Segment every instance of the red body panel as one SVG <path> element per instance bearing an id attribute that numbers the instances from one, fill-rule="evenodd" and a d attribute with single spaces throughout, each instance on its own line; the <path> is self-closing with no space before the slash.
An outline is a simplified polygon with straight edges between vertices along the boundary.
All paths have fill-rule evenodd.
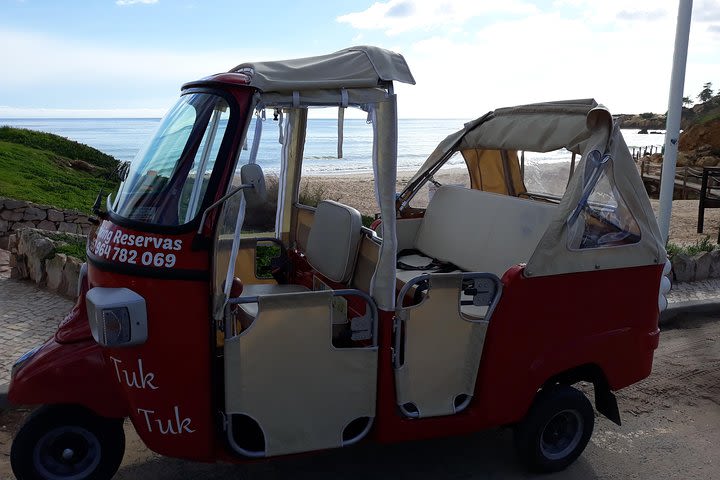
<path id="1" fill-rule="evenodd" d="M 618 390 L 650 375 L 654 350 L 657 346 L 659 333 L 657 299 L 662 265 L 654 266 L 590 272 L 535 278 L 523 278 L 521 267 L 513 267 L 504 276 L 502 297 L 491 319 L 486 337 L 473 400 L 466 410 L 454 416 L 418 420 L 402 418 L 396 407 L 394 376 L 391 364 L 392 315 L 386 312 L 382 315 L 378 410 L 374 437 L 380 442 L 392 442 L 463 434 L 487 428 L 516 422 L 524 417 L 539 388 L 553 376 L 578 366 L 589 364 L 599 365 L 613 390 Z"/>
<path id="2" fill-rule="evenodd" d="M 111 418 L 121 418 L 128 415 L 128 405 L 126 399 L 114 381 L 106 374 L 109 370 L 100 346 L 92 339 L 70 344 L 61 344 L 51 337 L 42 347 L 12 379 L 8 394 L 9 401 L 14 404 L 23 405 L 52 404 L 77 404 L 85 406 L 99 415 Z"/>

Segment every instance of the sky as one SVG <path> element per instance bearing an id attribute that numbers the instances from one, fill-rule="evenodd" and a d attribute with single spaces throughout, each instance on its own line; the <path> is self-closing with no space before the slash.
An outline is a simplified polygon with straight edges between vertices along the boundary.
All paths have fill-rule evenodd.
<path id="1" fill-rule="evenodd" d="M 531 102 L 592 97 L 615 113 L 666 112 L 679 0 L 379 0 L 339 0 L 327 1 L 293 0 L 249 1 L 231 0 L 0 0 L 0 118 L 35 117 L 160 117 L 176 101 L 182 83 L 227 70 L 242 62 L 295 58 L 333 52 L 352 45 L 377 45 L 404 55 L 418 84 L 396 86 L 400 118 L 475 118 L 492 109 Z M 720 89 L 720 0 L 694 0 L 684 95 L 695 98 L 707 81 Z"/>

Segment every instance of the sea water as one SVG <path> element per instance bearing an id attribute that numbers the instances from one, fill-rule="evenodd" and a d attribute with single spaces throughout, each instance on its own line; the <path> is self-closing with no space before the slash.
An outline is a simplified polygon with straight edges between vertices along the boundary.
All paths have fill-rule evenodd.
<path id="1" fill-rule="evenodd" d="M 0 124 L 53 133 L 89 145 L 122 161 L 130 161 L 144 144 L 148 142 L 160 123 L 160 119 L 100 118 L 96 119 L 0 119 Z M 329 175 L 372 172 L 372 126 L 363 119 L 344 119 L 343 131 L 342 158 L 338 158 L 338 125 L 336 119 L 309 118 L 306 147 L 304 152 L 303 173 L 314 175 Z M 398 126 L 398 171 L 416 171 L 443 138 L 461 128 L 470 119 L 400 119 Z M 568 178 L 570 154 L 566 150 L 547 153 L 525 153 L 526 180 L 531 183 L 545 183 L 551 178 L 556 185 L 549 190 L 555 190 L 563 186 L 562 178 Z M 261 146 L 259 150 L 258 162 L 268 172 L 277 172 L 280 167 L 280 155 L 281 151 L 279 122 L 269 118 L 262 122 Z M 664 141 L 664 135 L 641 135 L 635 130 L 622 129 L 623 134 L 628 146 L 640 146 L 661 145 Z M 248 128 L 248 145 L 256 131 L 254 118 Z M 462 166 L 462 158 L 455 158 L 451 161 Z"/>

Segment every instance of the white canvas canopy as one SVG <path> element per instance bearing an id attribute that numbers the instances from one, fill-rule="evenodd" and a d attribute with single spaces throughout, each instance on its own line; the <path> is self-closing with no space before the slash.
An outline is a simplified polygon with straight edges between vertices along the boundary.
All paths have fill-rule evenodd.
<path id="1" fill-rule="evenodd" d="M 456 152 L 471 150 L 522 150 L 538 152 L 547 152 L 563 148 L 583 156 L 558 207 L 558 214 L 543 236 L 528 263 L 524 273 L 529 277 L 605 269 L 662 264 L 666 261 L 666 254 L 656 221 L 638 171 L 621 134 L 607 109 L 591 99 L 532 104 L 495 110 L 465 125 L 463 129 L 448 136 L 440 143 L 408 184 L 400 197 L 400 204 L 405 205 L 422 184 Z M 587 201 L 588 183 L 592 173 L 587 158 L 591 153 L 610 160 L 602 169 L 602 174 L 610 176 L 614 195 L 621 199 L 623 213 L 631 217 L 640 239 L 630 244 L 600 248 L 581 248 L 574 244 L 577 231 L 569 231 L 577 220 L 578 206 Z"/>
<path id="2" fill-rule="evenodd" d="M 356 46 L 325 55 L 288 60 L 242 63 L 230 71 L 248 74 L 251 78 L 251 85 L 266 93 L 339 89 L 376 88 L 385 86 L 389 82 L 396 81 L 412 84 L 416 83 L 404 58 L 399 54 L 373 46 Z"/>
<path id="3" fill-rule="evenodd" d="M 368 113 L 368 120 L 373 124 L 374 138 L 372 163 L 375 174 L 376 197 L 383 218 L 394 218 L 397 153 L 397 124 L 396 97 L 393 92 L 393 82 L 416 83 L 402 55 L 384 49 L 368 46 L 356 46 L 325 55 L 289 60 L 245 63 L 233 68 L 230 72 L 239 72 L 250 76 L 250 85 L 258 89 L 256 109 L 279 108 L 284 112 L 282 143 L 282 152 L 276 233 L 283 240 L 289 239 L 292 223 L 292 205 L 297 202 L 307 123 L 307 108 L 317 106 L 360 107 Z M 380 309 L 393 310 L 395 301 L 396 229 L 394 221 L 383 224 L 383 240 L 376 269 L 371 284 L 370 292 Z"/>

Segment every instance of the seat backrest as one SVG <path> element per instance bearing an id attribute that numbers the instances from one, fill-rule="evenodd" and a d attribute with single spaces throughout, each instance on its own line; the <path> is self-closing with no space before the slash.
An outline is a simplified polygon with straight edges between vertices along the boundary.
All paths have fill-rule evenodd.
<path id="1" fill-rule="evenodd" d="M 459 187 L 445 185 L 436 191 L 426 211 L 415 240 L 415 248 L 433 258 L 452 263 L 467 271 L 491 272 L 501 277 L 510 266 L 528 261 L 557 211 L 556 205 Z"/>
<path id="2" fill-rule="evenodd" d="M 362 227 L 361 214 L 354 208 L 332 201 L 325 200 L 318 204 L 307 242 L 306 257 L 312 267 L 330 280 L 341 283 L 347 283 L 352 276 L 362 235 Z"/>

